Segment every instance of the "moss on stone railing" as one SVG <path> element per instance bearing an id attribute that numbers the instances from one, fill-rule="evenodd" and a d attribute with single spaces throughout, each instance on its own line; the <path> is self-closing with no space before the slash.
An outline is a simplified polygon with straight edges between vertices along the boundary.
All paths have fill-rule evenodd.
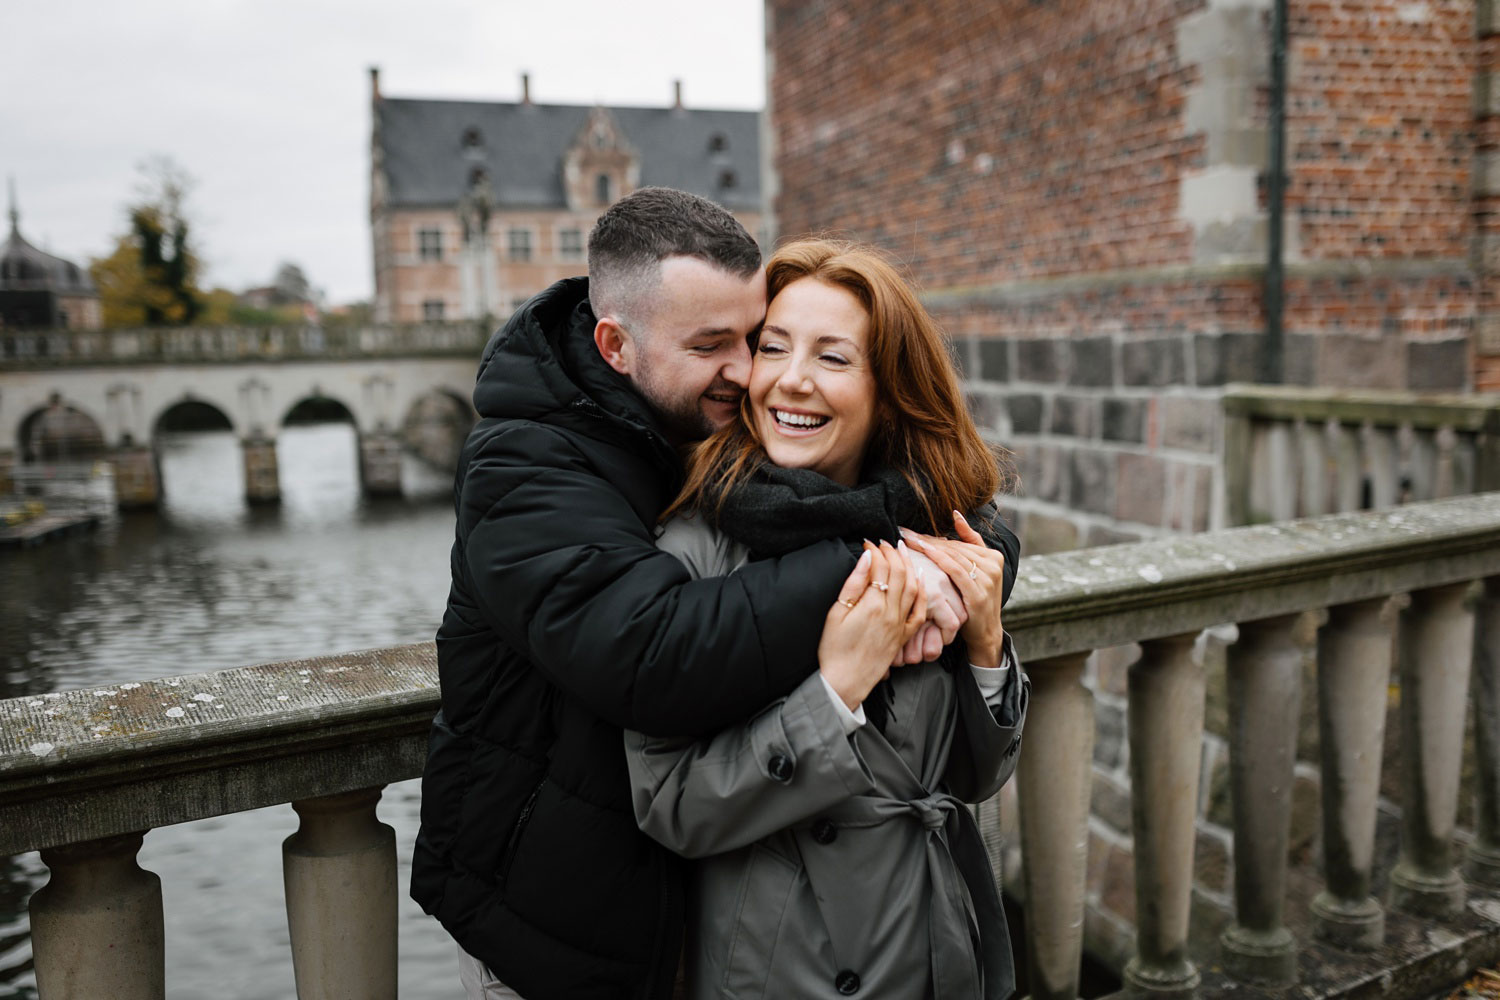
<path id="1" fill-rule="evenodd" d="M 0 331 L 0 365 L 14 368 L 41 369 L 81 365 L 204 364 L 395 357 L 479 357 L 491 330 L 477 321 L 374 326 L 230 327 L 170 327 L 93 331 Z"/>

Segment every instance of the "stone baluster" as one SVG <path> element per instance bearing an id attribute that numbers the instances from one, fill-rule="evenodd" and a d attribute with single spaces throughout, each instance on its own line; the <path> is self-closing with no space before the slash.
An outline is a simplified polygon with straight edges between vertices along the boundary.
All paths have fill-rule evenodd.
<path id="1" fill-rule="evenodd" d="M 1391 634 L 1383 598 L 1330 607 L 1328 621 L 1320 632 L 1318 647 L 1318 684 L 1323 834 L 1326 887 L 1311 903 L 1316 936 L 1332 944 L 1352 950 L 1374 950 L 1384 941 L 1384 910 L 1370 892 L 1391 657 Z"/>
<path id="2" fill-rule="evenodd" d="M 1366 471 L 1370 487 L 1369 505 L 1371 509 L 1382 509 L 1393 505 L 1398 501 L 1397 446 L 1395 429 L 1388 426 L 1379 426 L 1367 421 L 1362 430 L 1362 449 L 1364 454 Z"/>
<path id="3" fill-rule="evenodd" d="M 298 1000 L 332 1000 L 339 997 L 396 998 L 397 894 L 394 830 L 377 820 L 375 808 L 382 790 L 375 788 L 293 802 L 301 821 L 298 830 L 283 843 L 285 894 Z"/>
<path id="4" fill-rule="evenodd" d="M 1093 693 L 1080 682 L 1088 654 L 1082 653 L 1032 663 L 1026 670 L 1033 683 L 1025 728 L 1032 751 L 1020 754 L 1018 782 L 1031 994 L 1033 1000 L 1071 1000 L 1078 995 L 1087 866 L 1088 825 L 1095 726 Z"/>
<path id="5" fill-rule="evenodd" d="M 1468 584 L 1459 583 L 1412 592 L 1410 605 L 1402 613 L 1398 647 L 1401 693 L 1403 811 L 1401 857 L 1390 877 L 1392 906 L 1421 916 L 1449 917 L 1463 909 L 1465 887 L 1453 865 L 1451 841 L 1455 825 L 1463 739 L 1463 723 L 1475 631 L 1473 613 L 1463 606 Z"/>
<path id="6" fill-rule="evenodd" d="M 1466 873 L 1475 883 L 1489 887 L 1500 887 L 1500 577 L 1485 578 L 1482 596 L 1476 606 L 1473 697 L 1475 708 L 1475 736 L 1478 779 L 1476 836 L 1468 851 Z"/>
<path id="7" fill-rule="evenodd" d="M 1363 468 L 1361 459 L 1359 435 L 1355 427 L 1330 419 L 1328 433 L 1335 466 L 1334 501 L 1335 512 L 1346 512 L 1360 510 L 1363 481 Z"/>
<path id="8" fill-rule="evenodd" d="M 1137 928 L 1136 954 L 1126 965 L 1124 983 L 1130 993 L 1155 997 L 1181 996 L 1195 991 L 1201 976 L 1186 953 L 1204 710 L 1204 677 L 1192 657 L 1194 633 L 1141 642 L 1142 656 L 1130 669 L 1128 680 L 1128 715 Z"/>
<path id="9" fill-rule="evenodd" d="M 50 870 L 50 881 L 32 895 L 29 905 L 32 946 L 38 993 L 42 998 L 109 997 L 115 1000 L 161 1000 L 165 994 L 164 925 L 160 880 L 156 874 L 139 868 L 136 858 L 145 834 L 138 833 L 42 850 L 41 857 Z"/>
<path id="10" fill-rule="evenodd" d="M 1299 616 L 1293 614 L 1239 624 L 1239 640 L 1227 650 L 1230 769 L 1234 832 L 1235 920 L 1220 937 L 1224 970 L 1243 982 L 1269 987 L 1287 986 L 1296 980 L 1296 942 L 1282 920 L 1300 697 L 1301 652 L 1292 633 Z"/>

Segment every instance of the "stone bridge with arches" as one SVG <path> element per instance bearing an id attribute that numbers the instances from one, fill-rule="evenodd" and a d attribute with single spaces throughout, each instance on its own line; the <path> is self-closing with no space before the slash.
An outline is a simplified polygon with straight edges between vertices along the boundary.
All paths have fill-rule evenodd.
<path id="1" fill-rule="evenodd" d="M 94 332 L 56 331 L 0 331 L 0 489 L 17 465 L 106 459 L 114 465 L 117 497 L 122 507 L 150 507 L 158 504 L 162 490 L 156 446 L 160 433 L 185 412 L 232 431 L 243 446 L 246 500 L 273 503 L 281 497 L 275 439 L 290 417 L 311 411 L 351 423 L 357 435 L 361 486 L 368 495 L 399 495 L 403 447 L 437 464 L 452 463 L 474 415 L 470 401 L 474 375 L 488 332 L 476 324 L 431 324 L 411 327 L 319 328 L 173 328 Z"/>

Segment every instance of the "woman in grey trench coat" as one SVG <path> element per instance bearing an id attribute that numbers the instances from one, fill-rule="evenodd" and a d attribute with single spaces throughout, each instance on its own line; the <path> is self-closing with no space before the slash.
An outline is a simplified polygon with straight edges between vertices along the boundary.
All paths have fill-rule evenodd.
<path id="1" fill-rule="evenodd" d="M 1014 989 L 1012 959 L 995 880 L 967 803 L 993 795 L 1014 771 L 1028 694 L 999 613 L 1013 578 L 1017 544 L 990 502 L 1000 484 L 997 466 L 968 415 L 940 333 L 895 270 L 869 248 L 807 239 L 780 249 L 768 264 L 769 307 L 740 421 L 707 440 L 690 461 L 688 483 L 658 539 L 698 576 L 723 575 L 751 558 L 797 547 L 816 537 L 873 538 L 828 616 L 815 672 L 792 694 L 738 726 L 694 742 L 625 734 L 637 820 L 648 835 L 691 859 L 685 968 L 688 997 L 876 997 L 1004 1000 Z M 917 658 L 927 589 L 939 572 L 946 574 L 968 608 L 959 636 L 934 663 L 891 667 Z M 903 534 L 929 560 L 920 572 L 904 541 L 892 546 L 897 524 L 918 526 L 930 535 Z"/>

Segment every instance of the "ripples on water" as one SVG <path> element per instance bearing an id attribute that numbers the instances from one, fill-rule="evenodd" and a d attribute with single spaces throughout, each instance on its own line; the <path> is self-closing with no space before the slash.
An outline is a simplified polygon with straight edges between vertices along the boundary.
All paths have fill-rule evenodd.
<path id="1" fill-rule="evenodd" d="M 240 446 L 229 431 L 171 435 L 162 440 L 163 509 L 111 519 L 98 532 L 0 556 L 0 696 L 8 697 L 431 639 L 446 599 L 453 524 L 450 480 L 409 459 L 403 471 L 406 500 L 371 502 L 360 498 L 354 428 L 343 424 L 283 428 L 277 443 L 283 501 L 277 508 L 245 506 Z M 188 1000 L 209 996 L 263 1000 L 293 997 L 294 988 L 283 898 L 280 844 L 298 825 L 290 804 L 153 830 L 146 837 L 139 863 L 162 879 L 166 927 L 167 997 Z M 460 995 L 452 942 L 405 894 L 418 812 L 418 786 L 414 780 L 386 788 L 379 817 L 396 829 L 400 894 L 399 960 L 401 996 L 420 1000 Z M 29 958 L 24 901 L 47 877 L 37 854 L 0 860 L 0 998 L 34 997 Z"/>

